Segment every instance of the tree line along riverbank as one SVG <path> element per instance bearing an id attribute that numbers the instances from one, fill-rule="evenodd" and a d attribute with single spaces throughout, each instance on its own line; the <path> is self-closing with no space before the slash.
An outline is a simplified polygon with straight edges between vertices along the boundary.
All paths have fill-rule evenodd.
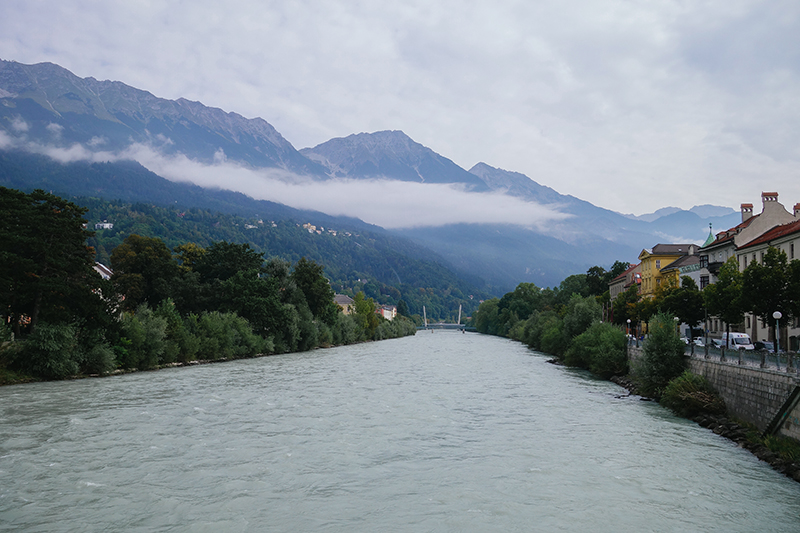
<path id="1" fill-rule="evenodd" d="M 29 194 L 0 187 L 0 298 L 3 303 L 0 330 L 0 383 L 42 379 L 60 379 L 78 375 L 102 375 L 120 370 L 147 369 L 199 360 L 223 360 L 267 354 L 290 352 L 415 334 L 415 323 L 402 315 L 389 322 L 376 314 L 375 301 L 356 293 L 350 314 L 345 315 L 336 303 L 323 266 L 303 258 L 293 264 L 279 258 L 266 259 L 248 245 L 217 241 L 204 248 L 189 242 L 170 250 L 161 239 L 131 234 L 110 255 L 113 276 L 106 280 L 95 270 L 94 251 L 86 242 L 94 233 L 86 229 L 85 208 L 38 189 Z"/>
<path id="2" fill-rule="evenodd" d="M 472 325 L 481 333 L 503 336 L 524 343 L 532 349 L 554 356 L 553 363 L 587 369 L 599 377 L 613 381 L 635 394 L 656 400 L 677 414 L 732 440 L 792 479 L 800 482 L 800 443 L 790 438 L 775 436 L 764 437 L 755 427 L 727 416 L 724 402 L 705 378 L 690 372 L 684 355 L 685 344 L 679 337 L 672 314 L 657 310 L 649 319 L 648 336 L 642 346 L 641 355 L 631 360 L 628 355 L 628 338 L 621 327 L 602 321 L 601 298 L 573 293 L 567 298 L 549 289 L 541 290 L 530 284 L 520 284 L 516 289 L 500 298 L 483 302 L 472 318 Z"/>

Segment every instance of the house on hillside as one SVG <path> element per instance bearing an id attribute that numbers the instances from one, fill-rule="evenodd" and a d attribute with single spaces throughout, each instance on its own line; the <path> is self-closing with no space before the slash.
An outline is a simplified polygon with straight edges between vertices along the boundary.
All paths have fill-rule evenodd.
<path id="1" fill-rule="evenodd" d="M 385 319 L 390 321 L 394 319 L 397 315 L 397 306 L 382 305 L 376 309 L 376 314 L 383 317 Z"/>
<path id="2" fill-rule="evenodd" d="M 108 267 L 99 262 L 95 262 L 93 269 L 100 274 L 101 278 L 105 280 L 109 280 L 113 273 L 113 271 Z"/>
<path id="3" fill-rule="evenodd" d="M 346 295 L 340 294 L 334 294 L 334 301 L 342 310 L 343 314 L 348 315 L 353 312 L 353 306 L 354 300 Z"/>

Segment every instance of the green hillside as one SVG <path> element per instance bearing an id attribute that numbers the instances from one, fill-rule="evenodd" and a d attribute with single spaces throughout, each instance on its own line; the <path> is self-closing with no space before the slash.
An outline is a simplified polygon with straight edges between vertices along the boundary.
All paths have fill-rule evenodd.
<path id="1" fill-rule="evenodd" d="M 277 257 L 294 262 L 305 257 L 325 266 L 325 272 L 335 291 L 352 295 L 360 290 L 380 303 L 393 305 L 403 298 L 412 314 L 421 314 L 424 304 L 429 318 L 454 320 L 461 304 L 465 315 L 469 315 L 488 294 L 482 291 L 483 281 L 457 275 L 434 253 L 404 238 L 391 235 L 381 229 L 358 220 L 293 209 L 276 203 L 255 200 L 231 191 L 214 191 L 163 179 L 135 163 L 77 163 L 61 164 L 46 157 L 16 152 L 0 152 L 0 185 L 25 190 L 41 188 L 63 196 L 89 209 L 90 230 L 97 222 L 106 221 L 113 224 L 113 229 L 99 229 L 89 243 L 96 248 L 98 261 L 108 264 L 110 252 L 130 234 L 161 238 L 171 248 L 191 241 L 203 247 L 218 241 L 248 243 L 267 257 Z M 304 224 L 316 227 L 311 232 Z"/>

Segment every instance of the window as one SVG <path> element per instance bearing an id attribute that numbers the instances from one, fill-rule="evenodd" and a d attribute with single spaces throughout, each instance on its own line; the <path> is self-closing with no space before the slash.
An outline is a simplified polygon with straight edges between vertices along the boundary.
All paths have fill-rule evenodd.
<path id="1" fill-rule="evenodd" d="M 701 290 L 705 288 L 705 287 L 709 285 L 709 276 L 707 275 L 701 275 L 700 278 L 700 288 Z"/>
<path id="2" fill-rule="evenodd" d="M 764 257 L 764 251 L 761 251 L 760 254 L 760 260 L 763 265 Z"/>
<path id="3" fill-rule="evenodd" d="M 708 255 L 703 255 L 699 257 L 700 261 L 700 268 L 705 268 L 707 269 L 709 264 Z"/>
<path id="4" fill-rule="evenodd" d="M 747 260 L 747 256 L 745 256 L 743 257 L 744 261 L 744 267 L 746 270 L 748 262 Z"/>
<path id="5" fill-rule="evenodd" d="M 794 243 L 791 243 L 790 246 L 790 260 L 795 258 L 794 251 Z"/>
<path id="6" fill-rule="evenodd" d="M 746 327 L 749 328 L 750 328 L 751 325 L 750 320 L 750 316 L 747 316 L 746 319 Z"/>
<path id="7" fill-rule="evenodd" d="M 659 269 L 660 271 L 661 266 L 661 262 L 660 260 L 656 260 L 656 269 Z"/>

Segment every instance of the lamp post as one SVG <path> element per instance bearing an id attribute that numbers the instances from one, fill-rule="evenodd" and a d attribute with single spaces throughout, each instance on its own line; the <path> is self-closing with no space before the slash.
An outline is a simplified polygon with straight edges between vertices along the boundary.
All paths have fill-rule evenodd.
<path id="1" fill-rule="evenodd" d="M 630 334 L 631 320 L 629 317 L 626 322 L 627 322 L 627 326 L 628 342 L 630 345 Z"/>
<path id="2" fill-rule="evenodd" d="M 674 319 L 676 326 L 676 332 L 680 337 L 679 332 L 679 317 L 675 316 Z"/>
<path id="3" fill-rule="evenodd" d="M 777 368 L 780 369 L 780 364 L 779 360 L 780 356 L 779 354 L 780 348 L 780 338 L 779 321 L 782 317 L 782 313 L 779 311 L 775 311 L 772 315 L 776 322 L 775 348 L 776 360 Z"/>

